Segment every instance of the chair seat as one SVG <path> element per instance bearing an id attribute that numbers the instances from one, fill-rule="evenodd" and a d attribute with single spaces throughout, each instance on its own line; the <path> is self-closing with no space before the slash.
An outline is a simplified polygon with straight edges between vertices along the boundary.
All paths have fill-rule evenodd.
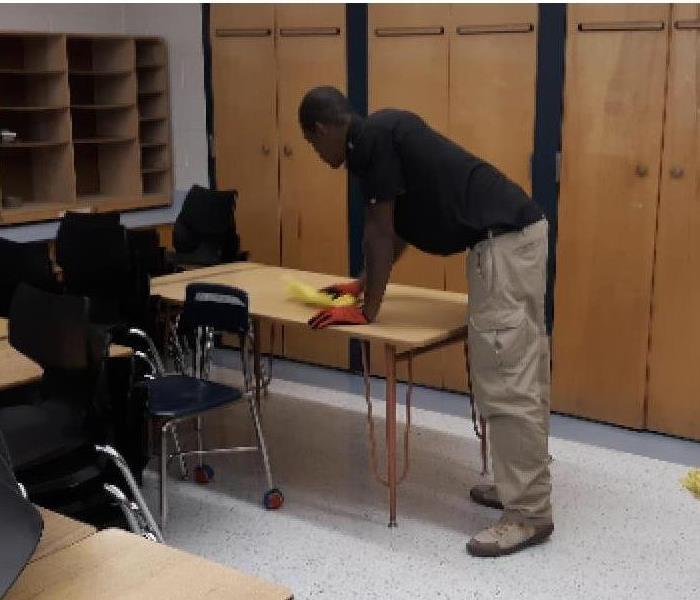
<path id="1" fill-rule="evenodd" d="M 182 375 L 168 375 L 146 382 L 149 391 L 148 410 L 153 416 L 177 418 L 193 415 L 231 403 L 241 398 L 242 394 L 240 390 L 223 384 Z"/>
<path id="2" fill-rule="evenodd" d="M 74 406 L 56 401 L 48 401 L 35 404 L 0 407 L 0 429 L 4 433 L 14 468 L 18 470 L 26 469 L 69 453 L 89 443 L 88 432 L 85 427 L 85 414 Z"/>

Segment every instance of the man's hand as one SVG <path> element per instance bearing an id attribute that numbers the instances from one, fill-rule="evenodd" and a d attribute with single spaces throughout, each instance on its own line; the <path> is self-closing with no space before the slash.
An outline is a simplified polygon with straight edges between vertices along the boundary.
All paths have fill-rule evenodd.
<path id="1" fill-rule="evenodd" d="M 349 307 L 338 307 L 322 310 L 308 321 L 309 326 L 314 329 L 322 329 L 332 325 L 363 325 L 369 323 L 361 308 L 354 306 Z"/>
<path id="2" fill-rule="evenodd" d="M 363 282 L 360 280 L 353 280 L 353 281 L 334 284 L 330 286 L 321 289 L 320 291 L 331 295 L 335 298 L 348 294 L 358 297 L 363 293 Z"/>

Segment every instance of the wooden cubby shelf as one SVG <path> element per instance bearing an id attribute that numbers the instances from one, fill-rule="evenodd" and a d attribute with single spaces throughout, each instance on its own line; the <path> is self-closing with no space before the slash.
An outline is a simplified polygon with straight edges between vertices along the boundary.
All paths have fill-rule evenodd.
<path id="1" fill-rule="evenodd" d="M 27 76 L 43 76 L 60 75 L 66 72 L 66 68 L 58 69 L 38 69 L 16 68 L 0 68 L 0 75 Z"/>
<path id="2" fill-rule="evenodd" d="M 160 38 L 111 35 L 8 32 L 0 34 L 0 128 L 15 132 L 16 140 L 0 146 L 0 226 L 59 218 L 65 210 L 82 209 L 102 211 L 134 209 L 166 205 L 171 202 L 173 189 L 170 126 L 169 88 L 166 45 Z"/>

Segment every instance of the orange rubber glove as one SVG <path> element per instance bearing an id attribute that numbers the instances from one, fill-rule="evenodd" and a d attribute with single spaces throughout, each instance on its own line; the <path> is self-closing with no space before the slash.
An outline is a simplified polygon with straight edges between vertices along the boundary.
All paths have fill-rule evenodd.
<path id="1" fill-rule="evenodd" d="M 358 297 L 362 294 L 363 290 L 360 280 L 353 280 L 353 281 L 334 284 L 330 286 L 321 289 L 320 291 L 331 295 L 335 298 L 348 294 Z"/>
<path id="2" fill-rule="evenodd" d="M 318 313 L 308 321 L 309 326 L 314 329 L 322 329 L 332 325 L 363 325 L 369 323 L 362 310 L 362 309 L 356 306 L 350 306 L 348 307 L 336 307 L 323 310 Z"/>

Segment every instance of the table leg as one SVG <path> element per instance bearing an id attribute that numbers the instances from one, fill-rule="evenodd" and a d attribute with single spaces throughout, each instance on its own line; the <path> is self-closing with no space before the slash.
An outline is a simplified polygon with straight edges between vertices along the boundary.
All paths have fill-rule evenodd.
<path id="1" fill-rule="evenodd" d="M 396 431 L 397 427 L 396 420 L 396 347 L 388 344 L 385 347 L 386 389 L 386 437 L 387 459 L 387 475 L 389 491 L 389 501 L 390 517 L 388 527 L 397 527 L 396 516 L 397 469 L 396 456 Z"/>

